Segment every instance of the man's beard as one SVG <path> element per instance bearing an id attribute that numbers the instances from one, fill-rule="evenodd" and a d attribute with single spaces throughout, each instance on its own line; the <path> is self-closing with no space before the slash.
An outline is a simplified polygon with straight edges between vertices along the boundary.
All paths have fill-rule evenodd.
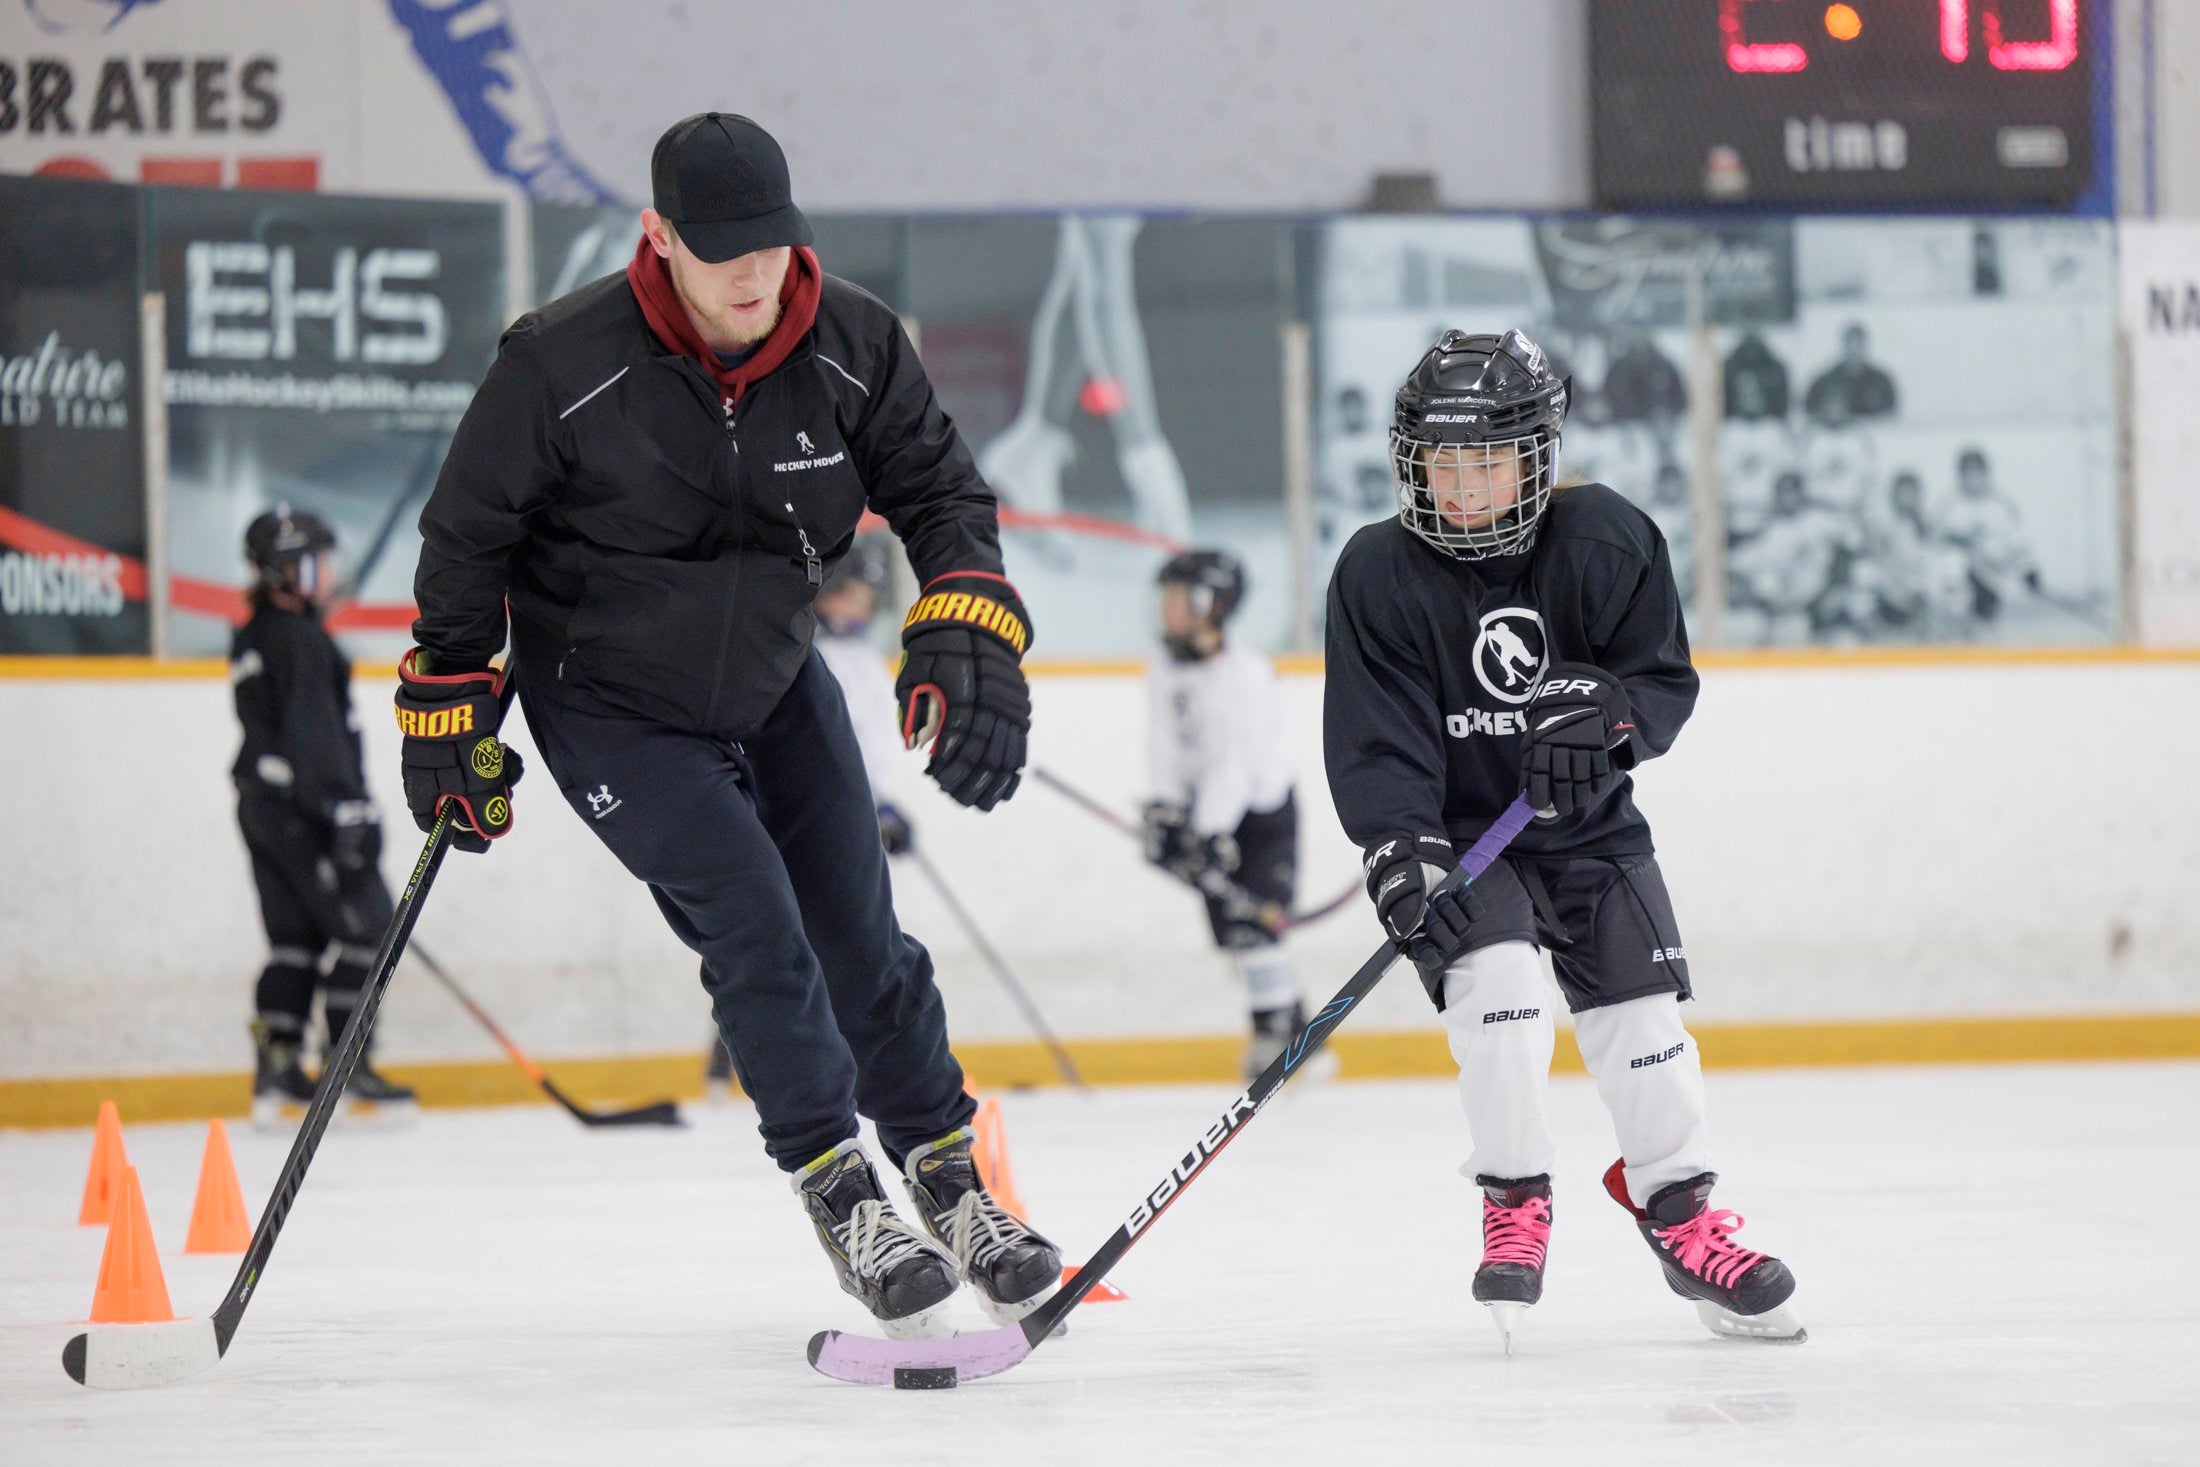
<path id="1" fill-rule="evenodd" d="M 761 325 L 754 328 L 725 328 L 732 333 L 731 338 L 734 348 L 744 348 L 754 346 L 768 338 L 777 325 L 783 313 L 783 304 L 775 299 L 771 304 L 770 315 Z"/>

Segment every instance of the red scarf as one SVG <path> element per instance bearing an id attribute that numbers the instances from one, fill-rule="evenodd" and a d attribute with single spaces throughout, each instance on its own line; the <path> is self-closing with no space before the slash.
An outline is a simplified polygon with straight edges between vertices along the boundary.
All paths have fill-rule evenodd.
<path id="1" fill-rule="evenodd" d="M 696 329 L 676 291 L 666 261 L 658 255 L 645 234 L 627 269 L 627 279 L 652 332 L 668 350 L 695 358 L 715 380 L 728 401 L 737 406 L 746 389 L 782 364 L 813 326 L 821 297 L 822 272 L 813 249 L 796 246 L 781 291 L 782 312 L 770 335 L 739 365 L 726 368 Z"/>

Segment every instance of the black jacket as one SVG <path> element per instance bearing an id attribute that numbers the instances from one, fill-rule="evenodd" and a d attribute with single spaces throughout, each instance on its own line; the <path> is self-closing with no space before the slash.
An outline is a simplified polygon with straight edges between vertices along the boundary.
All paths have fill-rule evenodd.
<path id="1" fill-rule="evenodd" d="M 921 584 L 949 570 L 1000 571 L 995 500 L 933 393 L 900 322 L 884 304 L 850 283 L 826 275 L 814 326 L 786 362 L 750 387 L 729 416 L 715 384 L 694 359 L 668 352 L 649 329 L 623 273 L 587 285 L 514 323 L 461 423 L 423 517 L 414 638 L 443 668 L 482 668 L 504 644 L 507 597 L 521 679 L 539 695 L 585 709 L 642 715 L 687 731 L 736 740 L 759 726 L 801 668 L 815 628 L 810 603 L 826 570 L 847 550 L 866 505 L 882 515 L 907 548 Z"/>
<path id="2" fill-rule="evenodd" d="M 1698 688 L 1665 541 L 1652 520 L 1605 485 L 1587 483 L 1556 492 L 1529 554 L 1462 561 L 1437 553 L 1392 519 L 1365 527 L 1350 540 L 1338 563 L 1328 594 L 1324 750 L 1334 803 L 1347 834 L 1360 844 L 1389 834 L 1446 832 L 1457 844 L 1478 837 L 1520 790 L 1522 712 L 1540 669 L 1559 662 L 1591 662 L 1623 681 L 1632 703 L 1638 761 L 1668 750 L 1692 710 Z M 1626 778 L 1606 800 L 1559 821 L 1532 824 L 1514 843 L 1524 853 L 1603 856 L 1651 852 L 1650 830 L 1631 799 L 1632 780 Z"/>
<path id="3" fill-rule="evenodd" d="M 262 605 L 232 637 L 230 675 L 244 738 L 231 772 L 241 794 L 283 799 L 317 822 L 334 824 L 339 805 L 366 802 L 361 743 L 350 703 L 351 663 L 313 615 Z"/>

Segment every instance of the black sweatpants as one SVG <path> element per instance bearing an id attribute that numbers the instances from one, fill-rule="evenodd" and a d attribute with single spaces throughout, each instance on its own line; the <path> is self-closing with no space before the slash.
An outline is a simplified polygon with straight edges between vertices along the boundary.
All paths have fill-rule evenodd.
<path id="1" fill-rule="evenodd" d="M 376 867 L 341 872 L 329 855 L 329 830 L 277 793 L 244 787 L 239 794 L 238 819 L 250 858 L 270 951 L 256 988 L 256 1010 L 276 1041 L 302 1043 L 316 987 L 321 991 L 330 1051 L 334 1048 L 357 1002 L 393 910 L 392 898 Z"/>
<path id="2" fill-rule="evenodd" d="M 742 1087 L 757 1105 L 766 1151 L 790 1173 L 857 1133 L 857 1112 L 871 1118 L 896 1165 L 905 1153 L 968 1122 L 976 1112 L 947 1039 L 944 1010 L 929 954 L 897 924 L 874 805 L 840 688 L 814 651 L 760 731 L 736 744 L 680 731 L 648 719 L 578 711 L 520 687 L 528 724 L 566 800 L 630 872 L 647 884 L 676 935 L 702 958 L 701 977 Z"/>

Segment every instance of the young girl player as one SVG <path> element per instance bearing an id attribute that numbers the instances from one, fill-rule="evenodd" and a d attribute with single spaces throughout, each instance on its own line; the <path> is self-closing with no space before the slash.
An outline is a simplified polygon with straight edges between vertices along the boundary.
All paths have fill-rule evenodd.
<path id="1" fill-rule="evenodd" d="M 1635 1219 L 1673 1289 L 1719 1334 L 1800 1341 L 1788 1267 L 1735 1241 L 1742 1217 L 1709 1207 L 1713 1184 L 1699 1057 L 1678 1010 L 1691 991 L 1685 954 L 1628 770 L 1672 746 L 1698 692 L 1666 545 L 1652 520 L 1602 484 L 1557 485 L 1557 459 L 1570 386 L 1521 331 L 1498 336 L 1445 332 L 1398 392 L 1389 444 L 1400 514 L 1358 531 L 1339 560 L 1328 597 L 1325 757 L 1337 814 L 1364 854 L 1368 890 L 1388 931 L 1413 961 L 1448 1030 L 1474 1149 L 1464 1170 L 1483 1188 L 1484 1254 L 1472 1288 L 1506 1337 L 1542 1292 L 1556 1160 L 1544 1103 L 1555 1028 L 1537 948 L 1549 949 L 1585 1063 L 1614 1122 L 1621 1154 L 1604 1175 L 1605 1190 Z M 1470 889 L 1436 889 L 1463 851 L 1523 789 L 1540 817 Z"/>

